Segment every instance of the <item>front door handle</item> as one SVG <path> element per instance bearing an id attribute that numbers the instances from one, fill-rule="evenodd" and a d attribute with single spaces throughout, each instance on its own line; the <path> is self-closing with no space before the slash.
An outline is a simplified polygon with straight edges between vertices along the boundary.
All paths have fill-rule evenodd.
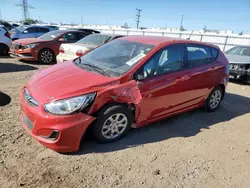
<path id="1" fill-rule="evenodd" d="M 174 81 L 179 82 L 184 81 L 190 79 L 190 77 L 188 76 L 184 76 L 182 77 L 176 77 L 178 78 Z"/>

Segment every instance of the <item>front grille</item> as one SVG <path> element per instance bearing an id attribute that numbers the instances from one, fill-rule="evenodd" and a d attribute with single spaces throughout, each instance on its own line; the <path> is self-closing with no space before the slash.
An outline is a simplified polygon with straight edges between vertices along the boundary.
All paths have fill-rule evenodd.
<path id="1" fill-rule="evenodd" d="M 246 70 L 247 69 L 247 65 L 243 64 L 230 64 L 230 69 L 233 70 Z"/>
<path id="2" fill-rule="evenodd" d="M 24 90 L 24 95 L 25 99 L 29 105 L 34 106 L 38 106 L 38 102 L 33 98 L 26 88 Z"/>
<path id="3" fill-rule="evenodd" d="M 24 123 L 28 129 L 28 130 L 32 131 L 34 125 L 32 121 L 24 114 L 23 115 L 23 119 Z"/>

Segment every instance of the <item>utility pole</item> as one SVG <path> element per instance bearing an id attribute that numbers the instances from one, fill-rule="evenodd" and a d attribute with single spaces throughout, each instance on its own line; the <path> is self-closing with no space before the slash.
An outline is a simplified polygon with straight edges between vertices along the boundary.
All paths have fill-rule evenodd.
<path id="1" fill-rule="evenodd" d="M 183 15 L 182 13 L 181 20 L 180 28 L 183 27 Z"/>
<path id="2" fill-rule="evenodd" d="M 15 5 L 21 7 L 23 14 L 23 19 L 26 20 L 30 18 L 29 13 L 29 9 L 34 9 L 34 7 L 28 4 L 28 0 L 20 0 L 20 4 Z"/>
<path id="3" fill-rule="evenodd" d="M 0 8 L 0 20 L 4 20 L 3 19 L 2 13 Z"/>
<path id="4" fill-rule="evenodd" d="M 140 24 L 141 11 L 143 10 L 136 8 L 137 13 L 136 16 L 136 20 L 135 20 L 137 25 L 137 29 L 139 29 L 139 22 Z"/>
<path id="5" fill-rule="evenodd" d="M 83 14 L 81 14 L 81 28 L 83 25 Z"/>

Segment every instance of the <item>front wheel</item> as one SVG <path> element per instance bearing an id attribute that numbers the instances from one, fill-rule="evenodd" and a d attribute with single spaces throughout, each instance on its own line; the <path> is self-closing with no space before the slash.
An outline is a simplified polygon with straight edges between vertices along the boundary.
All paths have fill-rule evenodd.
<path id="1" fill-rule="evenodd" d="M 219 87 L 214 88 L 208 97 L 205 104 L 205 110 L 208 112 L 213 112 L 218 109 L 222 100 L 223 96 L 223 92 L 222 88 L 218 86 Z"/>
<path id="2" fill-rule="evenodd" d="M 115 141 L 119 139 L 126 134 L 131 127 L 132 121 L 132 117 L 131 113 L 125 106 L 121 105 L 109 105 L 105 107 L 98 113 L 98 114 L 96 122 L 94 123 L 92 132 L 96 139 L 102 143 L 106 143 Z"/>
<path id="3" fill-rule="evenodd" d="M 44 64 L 51 64 L 54 60 L 55 59 L 53 51 L 49 49 L 44 49 L 40 51 L 39 56 L 39 58 L 38 56 L 40 62 Z"/>
<path id="4" fill-rule="evenodd" d="M 0 56 L 7 56 L 9 51 L 9 47 L 8 46 L 4 44 L 0 44 Z"/>

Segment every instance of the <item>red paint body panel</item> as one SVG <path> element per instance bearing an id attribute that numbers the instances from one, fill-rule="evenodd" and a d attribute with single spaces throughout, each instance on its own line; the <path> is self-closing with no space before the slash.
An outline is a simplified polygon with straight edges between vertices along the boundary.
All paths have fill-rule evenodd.
<path id="1" fill-rule="evenodd" d="M 124 103 L 135 107 L 135 122 L 137 127 L 141 127 L 176 114 L 182 113 L 204 105 L 207 98 L 212 89 L 220 84 L 226 87 L 228 80 L 228 76 L 226 68 L 228 61 L 221 51 L 215 62 L 202 66 L 157 76 L 141 81 L 134 81 L 133 76 L 143 64 L 149 60 L 149 58 L 162 48 L 169 45 L 179 43 L 186 43 L 186 41 L 160 37 L 131 37 L 125 37 L 117 40 L 128 40 L 158 45 L 153 50 L 123 76 L 114 78 L 101 75 L 93 72 L 89 72 L 76 66 L 73 61 L 53 66 L 34 75 L 27 84 L 26 87 L 30 93 L 39 103 L 39 107 L 30 107 L 24 98 L 22 92 L 20 101 L 23 113 L 34 123 L 34 127 L 32 131 L 28 130 L 24 122 L 23 125 L 29 133 L 44 145 L 56 151 L 65 152 L 74 151 L 78 150 L 81 138 L 86 129 L 95 119 L 94 114 L 107 103 Z M 87 114 L 81 113 L 65 116 L 57 116 L 49 114 L 44 111 L 44 104 L 53 101 L 72 97 L 86 94 L 96 92 L 96 96 Z M 39 134 L 48 134 L 54 130 L 60 130 L 60 137 L 55 141 L 49 141 L 39 136 Z M 201 44 L 197 42 L 188 41 L 189 44 Z"/>
<path id="2" fill-rule="evenodd" d="M 42 102 L 38 107 L 33 107 L 27 104 L 26 100 L 24 98 L 22 89 L 20 100 L 21 110 L 21 118 L 23 127 L 37 140 L 42 144 L 49 148 L 50 148 L 58 152 L 73 152 L 78 150 L 81 139 L 83 134 L 87 128 L 95 119 L 95 118 L 85 114 L 81 113 L 73 115 L 67 116 L 57 116 L 48 114 L 44 111 Z M 59 136 L 57 140 L 53 141 L 48 140 L 41 137 L 42 136 L 47 136 L 54 130 L 59 130 Z M 24 122 L 24 114 L 33 122 L 34 128 L 30 131 Z M 32 89 L 32 95 L 37 97 L 37 99 L 42 99 L 38 97 L 40 92 L 33 90 Z"/>

